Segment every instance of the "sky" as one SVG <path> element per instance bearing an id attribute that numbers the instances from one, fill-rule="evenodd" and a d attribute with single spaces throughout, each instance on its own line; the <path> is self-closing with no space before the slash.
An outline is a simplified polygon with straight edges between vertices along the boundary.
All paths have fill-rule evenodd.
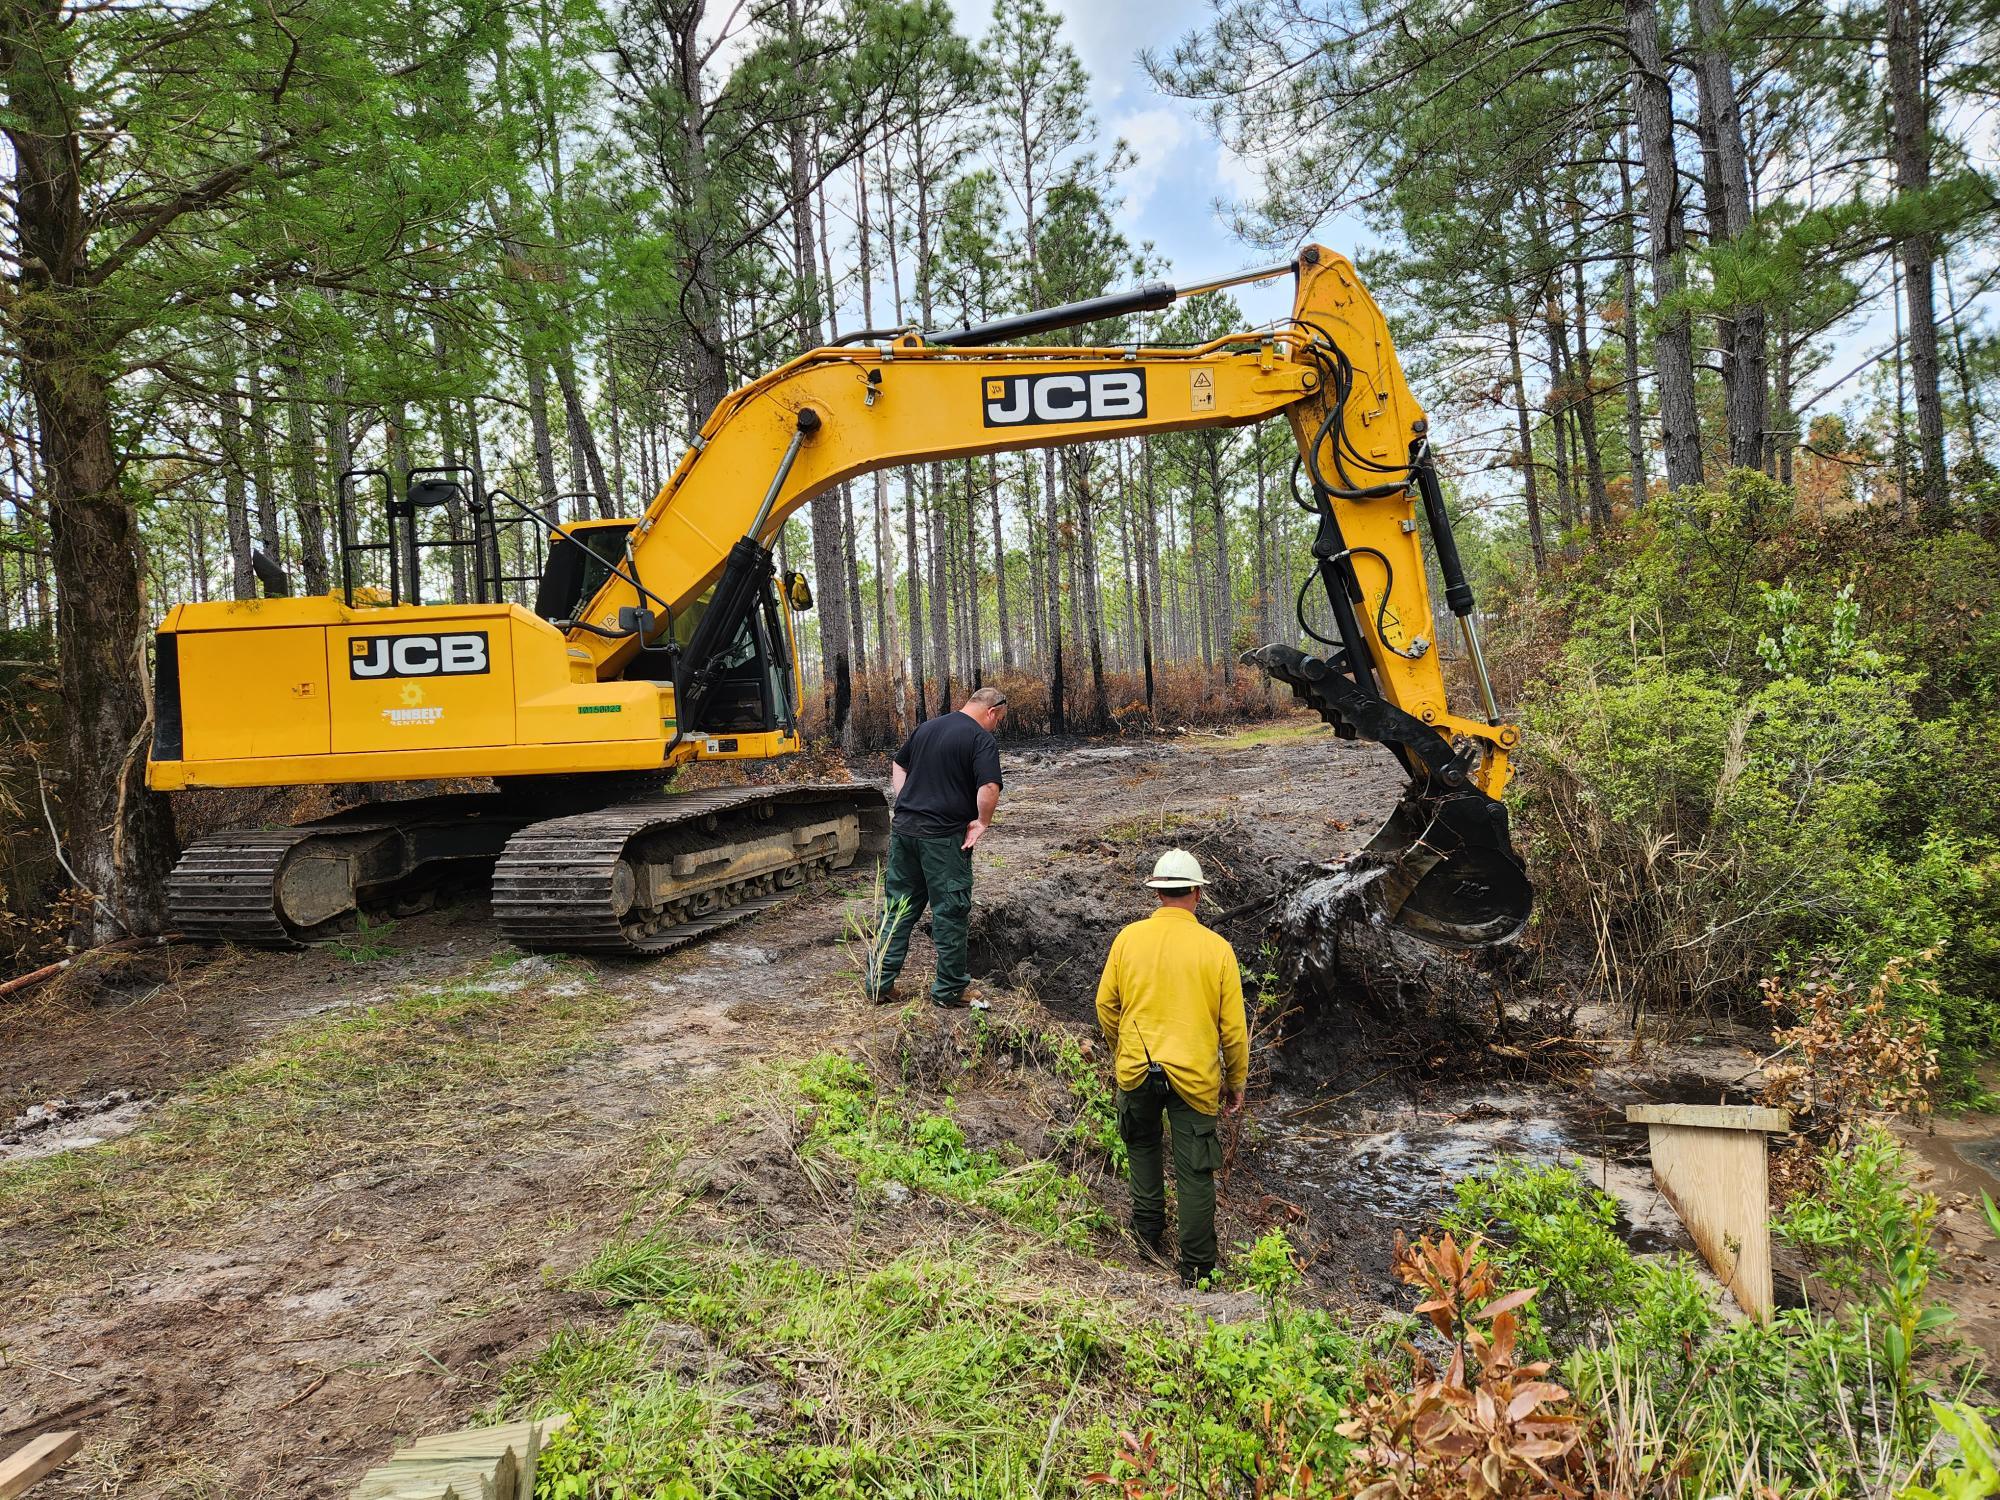
<path id="1" fill-rule="evenodd" d="M 1138 159 L 1122 181 L 1125 202 L 1117 221 L 1135 245 L 1148 240 L 1171 266 L 1168 279 L 1193 282 L 1276 259 L 1237 240 L 1216 205 L 1250 196 L 1258 185 L 1256 168 L 1221 147 L 1200 118 L 1197 107 L 1159 94 L 1137 60 L 1143 47 L 1163 52 L 1212 14 L 1207 0 L 1048 0 L 1065 18 L 1066 34 L 1090 74 L 1097 123 L 1104 141 L 1123 137 Z M 1254 323 L 1290 312 L 1291 283 L 1281 280 L 1237 289 L 1233 294 Z M 977 39 L 990 27 L 993 0 L 950 0 L 963 34 Z M 1346 253 L 1356 247 L 1333 245 Z"/>

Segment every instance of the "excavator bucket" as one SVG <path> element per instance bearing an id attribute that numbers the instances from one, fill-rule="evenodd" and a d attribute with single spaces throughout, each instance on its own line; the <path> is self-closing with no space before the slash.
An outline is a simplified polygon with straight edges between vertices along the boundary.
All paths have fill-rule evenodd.
<path id="1" fill-rule="evenodd" d="M 1469 767 L 1435 730 L 1358 684 L 1325 659 L 1308 656 L 1289 646 L 1274 644 L 1247 651 L 1241 659 L 1280 680 L 1345 737 L 1362 737 L 1392 748 L 1412 772 L 1412 780 L 1399 805 L 1368 845 L 1345 861 L 1341 890 L 1357 892 L 1371 916 L 1431 942 L 1454 947 L 1485 947 L 1509 942 L 1523 930 L 1532 906 L 1532 887 L 1510 841 L 1505 807 L 1478 787 Z"/>
<path id="2" fill-rule="evenodd" d="M 1532 907 L 1532 888 L 1523 866 L 1506 839 L 1504 808 L 1476 791 L 1433 797 L 1413 792 L 1402 801 L 1367 845 L 1350 860 L 1356 867 L 1380 869 L 1381 875 L 1365 885 L 1364 901 L 1387 922 L 1431 942 L 1454 947 L 1482 947 L 1506 943 L 1521 934 Z"/>

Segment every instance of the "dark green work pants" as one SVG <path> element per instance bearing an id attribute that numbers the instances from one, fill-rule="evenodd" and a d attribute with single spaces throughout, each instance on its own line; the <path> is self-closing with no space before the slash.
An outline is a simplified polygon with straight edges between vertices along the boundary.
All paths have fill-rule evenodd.
<path id="1" fill-rule="evenodd" d="M 1212 1271 L 1216 1260 L 1214 1172 L 1220 1167 L 1222 1156 L 1216 1117 L 1189 1107 L 1164 1079 L 1143 1081 L 1137 1088 L 1118 1092 L 1118 1127 L 1129 1153 L 1133 1229 L 1150 1243 L 1165 1229 L 1165 1210 L 1162 1111 L 1170 1127 L 1178 1209 L 1180 1270 L 1185 1278 Z"/>
<path id="2" fill-rule="evenodd" d="M 971 851 L 962 848 L 963 836 L 923 838 L 894 834 L 891 839 L 885 874 L 886 913 L 880 940 L 883 945 L 878 983 L 885 991 L 902 972 L 913 927 L 928 905 L 932 915 L 932 934 L 936 952 L 936 973 L 931 995 L 936 1002 L 955 1005 L 969 984 L 967 946 L 973 876 Z"/>

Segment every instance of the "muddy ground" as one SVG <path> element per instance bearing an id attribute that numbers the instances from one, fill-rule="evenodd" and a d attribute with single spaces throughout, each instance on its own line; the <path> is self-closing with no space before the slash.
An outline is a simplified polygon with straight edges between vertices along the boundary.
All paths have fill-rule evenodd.
<path id="1" fill-rule="evenodd" d="M 431 988 L 476 982 L 544 1015 L 573 995 L 589 997 L 589 1031 L 539 1063 L 524 1022 L 522 1068 L 505 1069 L 506 1022 L 489 1027 L 486 1081 L 412 1105 L 408 1121 L 356 1114 L 306 1143 L 251 1141 L 243 1191 L 176 1203 L 103 1234 L 44 1199 L 28 1218 L 0 1191 L 0 1453 L 42 1430 L 80 1426 L 87 1453 L 37 1495 L 332 1497 L 402 1437 L 455 1425 L 494 1402 L 499 1375 L 565 1324 L 602 1315 L 562 1281 L 617 1232 L 639 1186 L 669 1175 L 705 1197 L 717 1222 L 805 1254 L 884 1254 L 915 1235 L 961 1231 L 922 1199 L 860 1226 L 813 1188 L 795 1152 L 790 1096 L 767 1066 L 832 1050 L 867 1051 L 882 1065 L 965 1050 L 974 1018 L 864 1005 L 842 927 L 865 885 L 858 878 L 654 963 L 519 960 L 490 937 L 478 902 L 466 901 L 334 947 L 294 955 L 169 949 L 83 970 L 0 1014 L 0 1125 L 58 1098 L 72 1103 L 0 1144 L 0 1165 L 138 1147 L 179 1098 L 312 1025 Z M 1621 1123 L 1625 1102 L 1724 1098 L 1754 1081 L 1760 1038 L 1719 1023 L 1636 1058 L 1616 1018 L 1581 1010 L 1554 1075 L 1522 1082 L 1521 1045 L 1459 1046 L 1437 1016 L 1385 1013 L 1409 998 L 1376 993 L 1291 1019 L 1292 1047 L 1262 1050 L 1248 1120 L 1235 1138 L 1222 1196 L 1226 1244 L 1280 1222 L 1308 1257 L 1314 1296 L 1364 1312 L 1396 1297 L 1385 1270 L 1391 1236 L 1437 1210 L 1452 1180 L 1505 1152 L 1578 1159 L 1626 1205 L 1626 1228 L 1641 1249 L 1686 1243 L 1647 1180 L 1641 1135 Z M 1149 905 L 1138 881 L 1162 846 L 1193 847 L 1215 879 L 1213 916 L 1248 962 L 1259 953 L 1272 896 L 1298 862 L 1355 848 L 1392 805 L 1400 777 L 1379 749 L 1343 744 L 1294 720 L 1243 736 L 1011 749 L 1001 818 L 978 854 L 974 966 L 1006 1023 L 1087 1034 L 1097 969 L 1112 932 Z M 1974 1342 L 2000 1344 L 1991 1276 L 2000 1259 L 1962 1194 L 1999 1189 L 1992 1120 L 1963 1119 L 1916 1143 L 1950 1204 L 1951 1295 Z M 972 1142 L 1045 1152 L 1061 1088 L 1018 1067 L 960 1076 L 951 1091 Z M 1189 1297 L 1108 1237 L 1094 1260 L 1062 1255 L 1061 1274 L 1145 1305 Z M 1527 964 L 1502 982 L 1519 1010 L 1547 987 Z M 1444 968 L 1436 988 L 1487 995 L 1488 977 Z M 1557 1008 L 1513 1042 L 1545 1047 Z M 1241 1300 L 1210 1295 L 1202 1304 L 1227 1317 Z M 137 1127 L 122 1144 L 85 1143 Z M 929 963 L 920 939 L 910 977 Z"/>

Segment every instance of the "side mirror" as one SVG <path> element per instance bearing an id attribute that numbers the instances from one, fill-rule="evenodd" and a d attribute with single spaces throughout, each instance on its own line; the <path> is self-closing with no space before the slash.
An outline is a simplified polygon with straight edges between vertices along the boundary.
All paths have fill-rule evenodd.
<path id="1" fill-rule="evenodd" d="M 814 606 L 814 597 L 808 581 L 802 573 L 794 571 L 786 574 L 784 580 L 785 594 L 792 609 L 801 612 L 811 610 Z"/>
<path id="2" fill-rule="evenodd" d="M 406 492 L 406 501 L 412 510 L 431 508 L 447 505 L 461 498 L 464 493 L 462 486 L 453 481 L 442 479 L 424 479 L 409 485 Z"/>

